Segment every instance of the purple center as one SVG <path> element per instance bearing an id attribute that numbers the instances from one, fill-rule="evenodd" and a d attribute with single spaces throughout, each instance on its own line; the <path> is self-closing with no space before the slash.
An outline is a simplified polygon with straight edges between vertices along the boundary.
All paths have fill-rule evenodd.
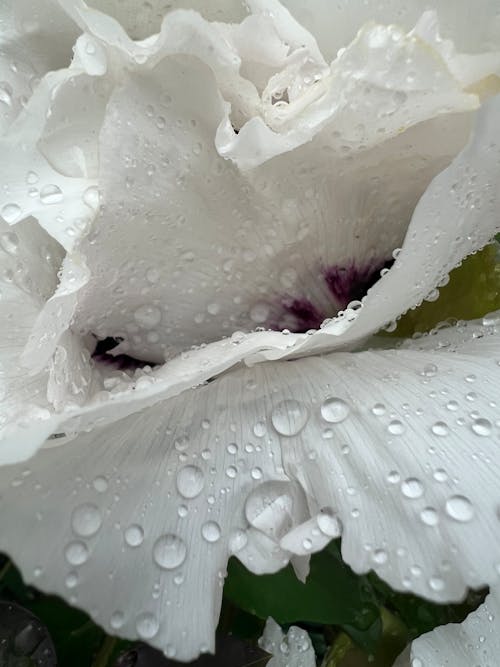
<path id="1" fill-rule="evenodd" d="M 109 353 L 124 339 L 118 338 L 108 337 L 98 341 L 92 357 L 96 362 L 108 365 L 118 370 L 130 370 L 132 371 L 138 368 L 142 368 L 148 365 L 154 366 L 156 364 L 150 364 L 125 354 L 113 355 Z"/>
<path id="2" fill-rule="evenodd" d="M 316 307 L 311 300 L 305 297 L 291 298 L 287 297 L 282 300 L 283 319 L 292 323 L 286 327 L 294 333 L 302 333 L 312 329 L 318 329 L 323 321 L 335 313 L 331 312 L 345 309 L 350 302 L 360 300 L 364 297 L 369 288 L 375 284 L 380 277 L 380 272 L 391 267 L 394 259 L 373 263 L 363 266 L 357 266 L 353 261 L 346 266 L 333 266 L 322 270 L 322 276 L 333 299 L 332 310 Z"/>

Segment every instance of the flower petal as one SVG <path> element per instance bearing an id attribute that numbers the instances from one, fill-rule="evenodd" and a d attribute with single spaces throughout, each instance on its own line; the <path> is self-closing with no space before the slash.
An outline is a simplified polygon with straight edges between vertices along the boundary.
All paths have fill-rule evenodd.
<path id="1" fill-rule="evenodd" d="M 267 664 L 268 667 L 315 667 L 316 663 L 314 649 L 308 636 L 307 632 L 296 626 L 292 626 L 285 635 L 278 624 L 271 618 L 268 618 L 263 635 L 259 641 L 259 646 L 273 656 Z"/>
<path id="2" fill-rule="evenodd" d="M 423 635 L 412 643 L 411 650 L 398 658 L 394 667 L 442 667 L 449 665 L 455 667 L 469 667 L 474 664 L 483 667 L 495 667 L 500 653 L 500 608 L 498 587 L 495 587 L 487 597 L 484 603 L 475 611 L 470 614 L 463 623 L 445 625 Z"/>
<path id="3" fill-rule="evenodd" d="M 246 563 L 255 572 L 271 572 L 286 565 L 290 557 L 270 538 L 249 523 L 247 515 L 256 523 L 265 506 L 256 510 L 257 496 L 262 499 L 270 490 L 258 491 L 267 481 L 277 484 L 283 501 L 286 491 L 278 443 L 256 437 L 239 418 L 241 399 L 253 394 L 237 376 L 228 375 L 223 382 L 213 383 L 110 426 L 96 429 L 61 447 L 42 450 L 27 464 L 0 468 L 1 505 L 10 510 L 1 512 L 0 548 L 14 555 L 26 578 L 42 589 L 54 591 L 86 610 L 111 633 L 145 640 L 177 659 L 190 660 L 201 652 L 213 649 L 227 559 L 234 551 L 238 556 L 249 541 L 256 545 L 260 536 L 268 542 L 257 552 L 247 554 Z M 248 416 L 255 423 L 259 415 L 259 401 L 247 405 Z M 295 516 L 293 494 L 295 485 L 289 484 L 290 513 Z M 273 531 L 272 521 L 266 520 L 264 529 Z M 298 505 L 298 517 L 308 517 Z M 19 517 L 23 517 L 23 531 L 19 530 Z M 29 549 L 28 539 L 38 546 Z"/>

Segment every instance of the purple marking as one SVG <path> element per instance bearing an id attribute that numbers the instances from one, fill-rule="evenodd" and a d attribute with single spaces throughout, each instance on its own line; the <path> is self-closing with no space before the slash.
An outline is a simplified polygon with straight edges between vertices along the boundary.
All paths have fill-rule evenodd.
<path id="1" fill-rule="evenodd" d="M 296 323 L 293 328 L 293 333 L 304 332 L 310 329 L 317 329 L 326 316 L 319 310 L 315 307 L 309 299 L 305 298 L 295 298 L 297 299 L 284 300 L 283 305 L 284 309 L 287 314 L 292 315 Z"/>
<path id="2" fill-rule="evenodd" d="M 114 356 L 109 353 L 124 339 L 118 338 L 108 337 L 98 341 L 92 357 L 96 362 L 115 368 L 117 370 L 128 370 L 133 371 L 139 368 L 143 368 L 148 365 L 153 366 L 157 365 L 136 359 L 126 354 L 121 354 Z"/>
<path id="3" fill-rule="evenodd" d="M 344 309 L 351 301 L 360 300 L 365 296 L 369 288 L 373 286 L 380 277 L 380 271 L 384 268 L 390 268 L 394 260 L 393 259 L 377 264 L 370 264 L 363 267 L 357 267 L 354 262 L 344 267 L 333 266 L 324 271 L 324 278 L 328 287 L 341 309 Z"/>

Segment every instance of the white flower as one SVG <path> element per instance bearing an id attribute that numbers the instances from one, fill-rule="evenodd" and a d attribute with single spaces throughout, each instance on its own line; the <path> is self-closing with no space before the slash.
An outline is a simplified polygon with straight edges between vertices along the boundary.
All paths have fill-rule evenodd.
<path id="1" fill-rule="evenodd" d="M 359 573 L 372 568 L 391 585 L 439 601 L 459 600 L 468 586 L 494 583 L 498 576 L 497 454 L 500 333 L 496 318 L 445 328 L 395 349 L 362 349 L 365 339 L 435 292 L 462 258 L 487 244 L 499 229 L 500 99 L 498 93 L 498 16 L 492 3 L 439 3 L 438 13 L 381 2 L 369 15 L 363 3 L 289 3 L 292 13 L 273 0 L 212 3 L 206 18 L 188 8 L 164 14 L 163 3 L 153 2 L 138 13 L 136 2 L 64 0 L 12 0 L 2 5 L 0 210 L 2 214 L 1 384 L 2 395 L 0 462 L 7 464 L 0 472 L 0 548 L 13 554 L 28 581 L 66 597 L 114 634 L 141 638 L 183 661 L 212 648 L 228 555 L 234 553 L 254 572 L 274 572 L 291 560 L 300 578 L 306 576 L 308 555 L 342 533 L 343 558 Z M 111 354 L 95 355 L 96 338 L 119 343 L 111 353 L 154 364 L 133 370 L 110 364 Z M 202 1 L 185 5 L 206 12 Z M 377 280 L 395 253 L 394 265 Z M 439 37 L 438 16 L 448 39 Z"/>
<path id="2" fill-rule="evenodd" d="M 463 623 L 443 626 L 418 638 L 397 660 L 394 667 L 472 667 L 470 666 L 495 667 L 498 663 L 498 657 L 500 653 L 500 606 L 498 596 L 498 586 L 487 597 L 484 603 L 475 611 L 470 614 Z"/>

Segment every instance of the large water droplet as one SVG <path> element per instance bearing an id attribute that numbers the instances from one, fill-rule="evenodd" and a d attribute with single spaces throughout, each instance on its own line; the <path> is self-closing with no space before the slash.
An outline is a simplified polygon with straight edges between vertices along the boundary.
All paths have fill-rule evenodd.
<path id="1" fill-rule="evenodd" d="M 272 412 L 271 419 L 273 426 L 279 434 L 286 436 L 292 436 L 296 435 L 303 429 L 307 422 L 308 418 L 308 412 L 306 407 L 301 403 L 295 400 L 285 400 L 276 406 Z"/>
<path id="2" fill-rule="evenodd" d="M 153 614 L 145 612 L 136 617 L 136 629 L 138 634 L 141 638 L 146 640 L 151 639 L 156 635 L 159 629 L 159 623 L 157 619 Z"/>
<path id="3" fill-rule="evenodd" d="M 474 517 L 474 509 L 469 499 L 464 496 L 456 495 L 447 499 L 445 507 L 447 515 L 458 522 L 468 522 Z"/>
<path id="4" fill-rule="evenodd" d="M 437 421 L 439 422 L 434 423 L 431 428 L 433 434 L 440 437 L 443 437 L 449 434 L 449 428 L 446 423 L 442 421 Z"/>
<path id="5" fill-rule="evenodd" d="M 438 524 L 439 520 L 439 516 L 436 510 L 432 507 L 428 507 L 421 510 L 420 517 L 423 523 L 429 526 L 434 526 Z"/>
<path id="6" fill-rule="evenodd" d="M 350 411 L 350 407 L 343 399 L 336 397 L 331 397 L 324 401 L 321 407 L 321 414 L 324 420 L 331 423 L 340 423 L 346 419 Z"/>
<path id="7" fill-rule="evenodd" d="M 221 536 L 221 528 L 217 523 L 213 521 L 209 521 L 203 525 L 201 530 L 203 538 L 208 542 L 212 543 L 218 541 Z"/>
<path id="8" fill-rule="evenodd" d="M 196 466 L 188 465 L 179 470 L 176 480 L 178 492 L 186 498 L 194 498 L 200 494 L 204 485 L 204 475 L 201 469 Z"/>
<path id="9" fill-rule="evenodd" d="M 13 203 L 9 203 L 4 206 L 1 210 L 1 214 L 4 220 L 9 224 L 14 222 L 20 217 L 21 213 L 21 209 L 18 205 Z"/>
<path id="10" fill-rule="evenodd" d="M 408 478 L 402 482 L 401 487 L 401 491 L 405 497 L 412 499 L 416 499 L 422 496 L 423 492 L 423 486 L 421 482 L 416 478 Z"/>
<path id="11" fill-rule="evenodd" d="M 491 435 L 492 428 L 492 424 L 488 419 L 482 418 L 477 418 L 473 423 L 471 427 L 474 433 L 477 435 L 484 437 Z"/>
<path id="12" fill-rule="evenodd" d="M 187 554 L 187 548 L 183 540 L 179 537 L 173 534 L 167 534 L 157 539 L 153 549 L 153 556 L 154 560 L 159 567 L 167 570 L 174 569 L 183 563 Z"/>
<path id="13" fill-rule="evenodd" d="M 89 537 L 98 532 L 102 524 L 102 519 L 100 511 L 97 506 L 90 504 L 82 504 L 73 511 L 72 518 L 72 528 L 77 535 L 84 537 Z"/>
<path id="14" fill-rule="evenodd" d="M 391 435 L 402 435 L 405 431 L 405 425 L 400 420 L 394 419 L 388 424 L 387 429 Z"/>

